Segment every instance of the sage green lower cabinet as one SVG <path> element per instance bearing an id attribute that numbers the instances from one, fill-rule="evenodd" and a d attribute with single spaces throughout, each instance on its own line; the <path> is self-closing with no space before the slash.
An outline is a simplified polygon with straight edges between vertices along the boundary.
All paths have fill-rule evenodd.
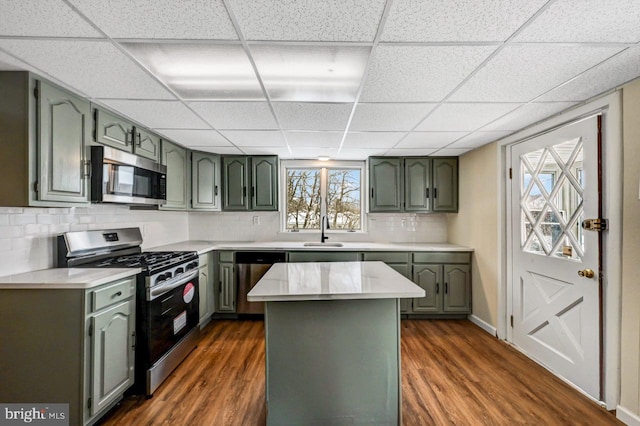
<path id="1" fill-rule="evenodd" d="M 2 341 L 0 348 L 0 371 L 2 375 L 2 385 L 0 389 L 0 400 L 4 403 L 28 403 L 41 402 L 69 404 L 69 425 L 84 425 L 93 424 L 122 398 L 123 394 L 134 382 L 135 313 L 135 275 L 90 289 L 0 289 L 0 334 Z"/>
<path id="2" fill-rule="evenodd" d="M 219 288 L 217 312 L 222 313 L 235 313 L 236 309 L 236 282 L 235 267 L 234 263 L 229 263 L 223 262 L 221 256 L 219 266 Z"/>
<path id="3" fill-rule="evenodd" d="M 445 286 L 443 304 L 443 311 L 447 313 L 470 313 L 471 309 L 470 299 L 471 291 L 470 265 L 444 265 L 444 280 Z"/>
<path id="4" fill-rule="evenodd" d="M 335 262 L 358 261 L 362 260 L 360 252 L 343 252 L 321 251 L 303 251 L 299 252 L 288 252 L 288 262 Z"/>
<path id="5" fill-rule="evenodd" d="M 161 163 L 167 167 L 166 186 L 167 203 L 159 207 L 163 210 L 187 210 L 188 199 L 187 158 L 187 149 L 162 139 L 162 150 Z"/>
<path id="6" fill-rule="evenodd" d="M 206 253 L 199 256 L 199 311 L 200 319 L 199 324 L 201 329 L 209 323 L 214 312 L 215 305 L 214 280 L 214 262 L 212 258 L 214 256 L 210 253 Z"/>
<path id="7" fill-rule="evenodd" d="M 425 297 L 413 299 L 412 312 L 417 313 L 440 313 L 442 310 L 442 296 L 441 292 L 442 274 L 442 265 L 414 265 L 413 278 L 414 283 L 415 283 L 425 290 Z"/>
<path id="8" fill-rule="evenodd" d="M 404 252 L 363 252 L 363 261 L 382 261 L 405 277 L 411 280 L 412 279 L 410 261 L 410 253 Z M 405 298 L 400 298 L 400 309 L 402 314 L 408 313 L 411 309 L 411 299 Z"/>

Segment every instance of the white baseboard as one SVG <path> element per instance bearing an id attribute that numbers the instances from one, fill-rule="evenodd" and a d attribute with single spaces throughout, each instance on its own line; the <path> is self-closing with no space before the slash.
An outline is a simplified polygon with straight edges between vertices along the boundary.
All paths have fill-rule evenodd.
<path id="1" fill-rule="evenodd" d="M 474 315 L 469 315 L 468 318 L 470 321 L 485 331 L 493 336 L 497 336 L 497 329 L 478 317 Z"/>
<path id="2" fill-rule="evenodd" d="M 616 417 L 621 421 L 627 425 L 632 426 L 640 426 L 640 416 L 619 405 L 616 408 Z"/>

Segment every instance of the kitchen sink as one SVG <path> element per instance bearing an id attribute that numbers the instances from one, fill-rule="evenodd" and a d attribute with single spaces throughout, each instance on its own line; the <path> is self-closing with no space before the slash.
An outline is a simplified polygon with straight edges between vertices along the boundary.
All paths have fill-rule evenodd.
<path id="1" fill-rule="evenodd" d="M 306 247 L 343 247 L 343 243 L 335 243 L 327 242 L 323 243 L 319 242 L 308 242 L 303 244 Z"/>

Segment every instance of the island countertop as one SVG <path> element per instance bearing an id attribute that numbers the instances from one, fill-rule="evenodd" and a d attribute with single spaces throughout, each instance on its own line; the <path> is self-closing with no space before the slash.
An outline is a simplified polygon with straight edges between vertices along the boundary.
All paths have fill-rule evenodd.
<path id="1" fill-rule="evenodd" d="M 272 301 L 348 300 L 353 299 L 380 299 L 425 297 L 425 291 L 421 288 L 382 262 L 315 262 L 293 263 L 275 263 L 246 296 L 249 302 Z"/>

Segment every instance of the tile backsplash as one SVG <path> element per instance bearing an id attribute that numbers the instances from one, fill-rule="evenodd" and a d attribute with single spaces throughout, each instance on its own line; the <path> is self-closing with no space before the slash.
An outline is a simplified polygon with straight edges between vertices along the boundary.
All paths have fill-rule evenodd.
<path id="1" fill-rule="evenodd" d="M 58 235 L 70 231 L 132 227 L 140 227 L 144 238 L 143 249 L 186 240 L 251 241 L 316 241 L 318 234 L 280 232 L 280 214 L 276 212 L 181 212 L 130 210 L 127 206 L 94 204 L 88 207 L 56 208 L 12 208 L 0 207 L 0 276 L 54 267 L 55 255 L 55 240 Z M 414 242 L 447 242 L 447 220 L 445 214 L 369 214 L 367 218 L 367 231 L 360 233 L 329 234 L 331 241 Z"/>

